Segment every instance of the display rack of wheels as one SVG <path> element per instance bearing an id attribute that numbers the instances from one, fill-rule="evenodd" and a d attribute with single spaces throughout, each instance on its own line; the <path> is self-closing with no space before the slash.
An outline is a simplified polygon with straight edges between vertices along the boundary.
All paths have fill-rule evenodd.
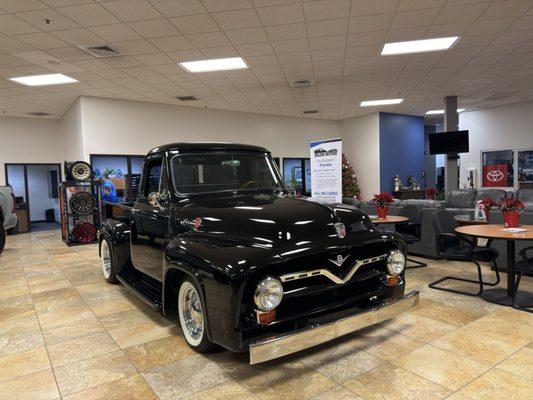
<path id="1" fill-rule="evenodd" d="M 62 183 L 60 193 L 60 204 L 62 227 L 62 237 L 64 242 L 70 246 L 97 243 L 97 233 L 102 221 L 101 206 L 101 183 L 92 180 L 84 181 L 78 181 L 70 180 Z"/>

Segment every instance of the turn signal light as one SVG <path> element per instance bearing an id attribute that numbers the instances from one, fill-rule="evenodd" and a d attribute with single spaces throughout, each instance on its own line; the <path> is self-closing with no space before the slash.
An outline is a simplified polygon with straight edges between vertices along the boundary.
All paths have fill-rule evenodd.
<path id="1" fill-rule="evenodd" d="M 390 286 L 394 286 L 398 285 L 399 281 L 399 276 L 397 275 L 393 276 L 387 276 L 387 285 Z"/>
<path id="2" fill-rule="evenodd" d="M 262 312 L 256 311 L 257 315 L 258 322 L 261 324 L 268 324 L 275 320 L 276 314 L 276 310 L 271 310 L 273 311 L 266 312 Z"/>

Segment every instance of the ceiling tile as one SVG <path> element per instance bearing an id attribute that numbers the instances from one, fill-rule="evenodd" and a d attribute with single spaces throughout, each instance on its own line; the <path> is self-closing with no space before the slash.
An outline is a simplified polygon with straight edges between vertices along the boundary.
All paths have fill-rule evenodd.
<path id="1" fill-rule="evenodd" d="M 393 19 L 390 27 L 391 29 L 406 28 L 420 26 L 426 26 L 431 25 L 440 10 L 437 8 L 432 8 L 428 9 L 424 9 L 420 10 L 408 11 L 396 13 Z"/>
<path id="2" fill-rule="evenodd" d="M 269 41 L 263 28 L 252 28 L 250 29 L 244 29 L 227 31 L 226 34 L 233 44 L 240 44 L 253 43 L 264 42 Z"/>
<path id="3" fill-rule="evenodd" d="M 115 24 L 109 25 L 95 26 L 90 28 L 91 31 L 103 39 L 109 42 L 125 41 L 129 40 L 140 39 L 140 35 L 138 34 L 126 24 Z"/>
<path id="4" fill-rule="evenodd" d="M 236 10 L 254 7 L 250 0 L 202 0 L 203 4 L 207 8 L 209 12 L 216 12 L 232 10 Z"/>
<path id="5" fill-rule="evenodd" d="M 28 23 L 12 15 L 6 14 L 2 14 L 0 17 L 0 34 L 11 35 L 24 34 L 26 33 L 37 32 L 40 30 Z"/>
<path id="6" fill-rule="evenodd" d="M 303 23 L 296 23 L 292 24 L 287 24 L 272 26 L 268 26 L 264 28 L 268 36 L 272 41 L 293 39 L 304 38 L 307 36 L 305 24 Z"/>
<path id="7" fill-rule="evenodd" d="M 60 59 L 67 61 L 74 61 L 91 59 L 92 56 L 85 52 L 75 47 L 65 47 L 63 48 L 47 49 L 47 53 L 52 55 Z"/>
<path id="8" fill-rule="evenodd" d="M 9 53 L 15 53 L 19 52 L 30 51 L 34 49 L 27 44 L 20 41 L 16 39 L 7 37 L 0 37 L 0 50 Z"/>
<path id="9" fill-rule="evenodd" d="M 307 39 L 291 39 L 293 40 L 278 41 L 272 42 L 272 47 L 273 45 L 274 51 L 278 54 L 289 53 L 296 52 L 309 51 L 309 47 Z"/>
<path id="10" fill-rule="evenodd" d="M 205 57 L 209 59 L 224 58 L 238 57 L 239 53 L 234 47 L 230 46 L 226 46 L 222 47 L 217 47 L 205 48 L 200 51 Z"/>
<path id="11" fill-rule="evenodd" d="M 245 57 L 250 56 L 257 56 L 273 54 L 273 50 L 271 45 L 268 41 L 263 43 L 249 44 L 236 45 L 237 50 Z"/>
<path id="12" fill-rule="evenodd" d="M 41 1 L 49 6 L 54 8 L 72 5 L 84 4 L 91 3 L 94 1 L 92 0 L 41 0 Z"/>
<path id="13" fill-rule="evenodd" d="M 115 0 L 102 3 L 100 4 L 121 20 L 127 22 L 160 18 L 161 14 L 146 0 L 137 0 L 133 1 L 129 0 Z"/>
<path id="14" fill-rule="evenodd" d="M 504 1 L 498 0 L 500 1 L 494 1 L 483 13 L 480 17 L 480 20 L 491 19 L 495 19 L 509 17 L 518 17 L 522 15 L 529 10 L 533 10 L 533 5 L 531 1 L 527 0 L 508 0 Z"/>
<path id="15" fill-rule="evenodd" d="M 474 21 L 485 11 L 488 6 L 488 3 L 481 3 L 477 4 L 473 4 L 460 6 L 450 7 L 445 7 L 441 9 L 441 11 L 434 22 L 436 24 L 444 24 Z"/>
<path id="16" fill-rule="evenodd" d="M 150 0 L 151 4 L 158 9 L 161 13 L 167 17 L 199 14 L 207 12 L 199 0 Z"/>
<path id="17" fill-rule="evenodd" d="M 140 40 L 124 41 L 115 42 L 111 42 L 111 46 L 119 51 L 120 54 L 129 55 L 134 55 L 154 53 L 159 51 L 159 49 L 147 40 L 141 39 Z"/>
<path id="18" fill-rule="evenodd" d="M 426 33 L 425 37 L 436 37 L 443 36 L 441 37 L 452 36 L 459 36 L 463 34 L 469 28 L 471 24 L 463 22 L 461 23 L 452 24 L 434 25 L 430 26 Z"/>
<path id="19" fill-rule="evenodd" d="M 76 22 L 84 26 L 92 26 L 113 24 L 120 22 L 116 17 L 101 6 L 97 4 L 84 4 L 80 5 L 67 7 L 63 7 L 56 9 L 60 12 Z"/>
<path id="20" fill-rule="evenodd" d="M 349 27 L 349 33 L 354 33 L 370 31 L 377 31 L 387 29 L 389 26 L 393 17 L 393 14 L 380 14 L 376 15 L 364 16 L 358 17 L 354 17 L 350 18 Z"/>
<path id="21" fill-rule="evenodd" d="M 303 22 L 304 19 L 302 6 L 299 4 L 290 4 L 286 5 L 282 5 L 278 6 L 266 7 L 257 8 L 257 12 L 261 20 L 262 24 L 266 26 L 271 25 L 279 25 L 283 24 Z"/>
<path id="22" fill-rule="evenodd" d="M 352 1 L 351 16 L 360 16 L 378 14 L 393 12 L 395 11 L 398 5 L 398 0 L 355 0 L 357 1 Z"/>
<path id="23" fill-rule="evenodd" d="M 187 37 L 196 47 L 200 48 L 217 47 L 226 46 L 230 46 L 231 44 L 224 34 L 225 33 L 219 32 L 210 32 L 208 33 L 201 33 L 189 35 Z"/>
<path id="24" fill-rule="evenodd" d="M 198 15 L 183 16 L 170 18 L 170 22 L 183 34 L 188 34 L 210 32 L 219 31 L 219 27 L 213 18 L 208 14 L 200 14 Z"/>
<path id="25" fill-rule="evenodd" d="M 247 9 L 243 10 L 233 11 L 228 11 L 212 14 L 219 25 L 223 30 L 227 30 L 249 28 L 260 26 L 261 24 L 257 15 L 254 9 Z"/>
<path id="26" fill-rule="evenodd" d="M 142 36 L 146 38 L 154 38 L 161 37 L 178 35 L 179 33 L 177 29 L 169 22 L 165 19 L 155 19 L 151 20 L 132 22 L 127 24 L 134 30 Z"/>
<path id="27" fill-rule="evenodd" d="M 307 23 L 307 30 L 309 37 L 314 37 L 343 34 L 346 34 L 348 26 L 348 18 L 342 19 L 336 19 L 324 21 L 316 21 Z"/>
<path id="28" fill-rule="evenodd" d="M 354 34 L 349 34 L 347 40 L 347 46 L 351 47 L 352 46 L 367 45 L 376 44 L 380 44 L 384 43 L 387 32 L 385 29 L 380 31 L 366 32 Z"/>
<path id="29" fill-rule="evenodd" d="M 40 33 L 36 33 L 16 36 L 16 40 L 17 39 L 34 47 L 38 49 L 46 49 L 64 47 L 68 45 L 61 40 L 45 32 Z"/>
<path id="30" fill-rule="evenodd" d="M 25 12 L 15 14 L 20 18 L 44 31 L 60 30 L 65 29 L 75 28 L 79 26 L 78 24 L 58 12 L 51 9 L 42 10 Z"/>
<path id="31" fill-rule="evenodd" d="M 349 16 L 350 4 L 350 0 L 318 0 L 320 1 L 304 2 L 304 13 L 306 21 L 311 21 L 332 19 L 339 18 L 345 18 Z"/>
<path id="32" fill-rule="evenodd" d="M 86 29 L 82 28 L 77 28 L 75 29 L 71 29 L 59 31 L 49 32 L 56 37 L 70 44 L 75 46 L 86 45 L 94 45 L 102 43 L 102 39 L 98 36 L 92 32 Z"/>
<path id="33" fill-rule="evenodd" d="M 401 0 L 396 11 L 400 12 L 405 11 L 415 10 L 427 8 L 439 8 L 445 5 L 446 0 Z"/>
<path id="34" fill-rule="evenodd" d="M 42 2 L 38 0 L 2 0 L 0 3 L 0 8 L 4 10 L 9 13 L 14 13 L 24 11 L 36 10 L 43 9 L 47 8 L 47 5 Z"/>
<path id="35" fill-rule="evenodd" d="M 309 39 L 309 43 L 311 50 L 319 50 L 335 48 L 344 48 L 346 44 L 347 39 L 347 35 L 336 35 L 332 36 L 328 36 L 312 38 Z"/>
<path id="36" fill-rule="evenodd" d="M 168 36 L 170 37 L 157 38 L 149 40 L 153 44 L 160 49 L 165 52 L 179 51 L 184 50 L 193 49 L 194 47 L 190 41 L 184 36 Z"/>

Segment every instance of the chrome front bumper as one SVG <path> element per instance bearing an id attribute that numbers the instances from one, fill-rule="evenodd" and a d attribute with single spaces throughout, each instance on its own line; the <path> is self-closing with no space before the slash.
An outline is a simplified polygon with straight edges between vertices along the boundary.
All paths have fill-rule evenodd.
<path id="1" fill-rule="evenodd" d="M 386 301 L 375 307 L 341 319 L 325 324 L 310 327 L 278 336 L 266 339 L 250 344 L 250 364 L 255 364 L 281 357 L 327 342 L 344 335 L 381 322 L 394 317 L 406 311 L 418 303 L 419 299 L 419 291 L 413 291 L 398 299 L 393 299 Z"/>

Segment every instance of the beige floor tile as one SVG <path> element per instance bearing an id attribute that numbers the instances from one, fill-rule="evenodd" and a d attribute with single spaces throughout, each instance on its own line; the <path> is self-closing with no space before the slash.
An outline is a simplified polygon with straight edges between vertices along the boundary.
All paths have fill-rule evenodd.
<path id="1" fill-rule="evenodd" d="M 26 351 L 44 346 L 44 341 L 36 318 L 29 318 L 16 321 L 12 321 L 3 325 L 0 329 L 0 356 L 2 356 Z"/>
<path id="2" fill-rule="evenodd" d="M 457 392 L 446 398 L 446 400 L 472 400 L 467 397 Z"/>
<path id="3" fill-rule="evenodd" d="M 11 288 L 0 290 L 0 301 L 14 297 L 17 297 L 29 294 L 29 290 L 28 286 L 24 285 L 26 286 L 22 286 Z"/>
<path id="4" fill-rule="evenodd" d="M 136 372 L 125 356 L 119 351 L 107 354 L 101 355 L 55 368 L 55 373 L 60 392 L 63 397 L 72 394 L 103 384 L 119 380 L 135 374 Z"/>
<path id="5" fill-rule="evenodd" d="M 0 273 L 0 290 L 8 289 L 23 286 L 27 286 L 27 282 L 24 274 L 22 271 L 12 272 L 3 272 L 4 273 Z"/>
<path id="6" fill-rule="evenodd" d="M 256 399 L 245 387 L 234 381 L 229 381 L 210 388 L 206 390 L 196 394 L 186 397 L 187 400 L 201 400 L 205 399 L 214 400 L 251 400 Z"/>
<path id="7" fill-rule="evenodd" d="M 141 372 L 145 372 L 150 369 L 159 366 L 165 365 L 196 354 L 186 343 L 182 336 L 176 335 L 153 341 L 127 348 L 123 351 L 137 369 Z"/>
<path id="8" fill-rule="evenodd" d="M 72 285 L 76 286 L 93 282 L 100 282 L 104 279 L 100 268 L 96 268 L 93 264 L 86 263 L 83 264 L 64 269 L 62 271 L 65 275 L 69 281 L 71 281 Z"/>
<path id="9" fill-rule="evenodd" d="M 177 361 L 173 363 L 153 368 L 143 373 L 145 379 L 159 397 L 163 399 L 170 399 L 184 397 L 203 391 L 211 387 L 227 381 L 230 379 L 218 365 L 201 355 L 195 355 Z"/>
<path id="10" fill-rule="evenodd" d="M 128 292 L 127 289 L 117 285 L 107 285 L 110 287 L 103 290 L 88 292 L 82 292 L 82 296 L 93 312 L 98 316 L 138 308 L 138 302 L 136 302 L 132 296 L 131 292 Z"/>
<path id="11" fill-rule="evenodd" d="M 356 394 L 341 386 L 337 386 L 313 398 L 313 400 L 364 400 L 363 398 Z"/>
<path id="12" fill-rule="evenodd" d="M 75 321 L 57 325 L 50 327 L 43 327 L 42 331 L 46 344 L 50 346 L 63 342 L 82 338 L 93 335 L 99 334 L 106 331 L 98 319 L 93 314 L 88 317 Z"/>
<path id="13" fill-rule="evenodd" d="M 64 280 L 66 278 L 62 271 L 54 265 L 50 268 L 46 268 L 42 266 L 35 267 L 29 268 L 25 268 L 26 274 L 26 278 L 30 286 L 33 286 L 41 284 L 60 280 Z"/>
<path id="14" fill-rule="evenodd" d="M 520 350 L 499 364 L 497 368 L 520 376 L 533 382 L 533 348 L 525 347 Z"/>
<path id="15" fill-rule="evenodd" d="M 531 381 L 510 373 L 496 369 L 493 369 L 465 386 L 460 392 L 472 400 L 500 399 L 511 400 L 531 400 L 533 397 L 533 384 Z"/>
<path id="16" fill-rule="evenodd" d="M 461 327 L 488 314 L 487 311 L 469 309 L 462 307 L 447 305 L 440 302 L 429 299 L 422 299 L 416 309 L 413 310 L 413 313 L 419 315 L 435 319 Z"/>
<path id="17" fill-rule="evenodd" d="M 35 314 L 35 309 L 30 295 L 24 295 L 5 299 L 0 301 L 0 324 L 8 324 L 15 320 L 25 319 L 33 317 Z"/>
<path id="18" fill-rule="evenodd" d="M 50 364 L 45 347 L 35 349 L 24 352 L 12 354 L 0 357 L 0 382 L 26 375 L 45 370 L 50 368 Z"/>
<path id="19" fill-rule="evenodd" d="M 488 366 L 430 345 L 427 345 L 414 350 L 397 359 L 392 361 L 393 364 L 414 373 L 440 385 L 452 390 L 457 390 L 464 385 L 488 370 Z"/>
<path id="20" fill-rule="evenodd" d="M 60 280 L 46 282 L 34 285 L 30 285 L 30 289 L 32 293 L 33 294 L 45 292 L 53 290 L 67 288 L 71 287 L 71 282 L 66 279 L 62 279 Z"/>
<path id="21" fill-rule="evenodd" d="M 47 370 L 27 375 L 26 375 L 3 382 L 0 382 L 0 397 L 7 400 L 11 399 L 22 400 L 53 400 L 59 398 L 59 394 L 51 368 Z"/>
<path id="22" fill-rule="evenodd" d="M 122 379 L 93 387 L 69 396 L 63 397 L 64 400 L 158 400 L 155 394 L 140 375 L 136 374 Z"/>
<path id="23" fill-rule="evenodd" d="M 435 340 L 430 344 L 454 353 L 488 365 L 493 366 L 503 360 L 526 344 L 526 341 L 509 336 L 505 341 L 494 337 L 477 333 L 464 329 L 459 329 Z"/>
<path id="24" fill-rule="evenodd" d="M 465 325 L 464 329 L 466 329 L 476 333 L 489 335 L 504 341 L 509 337 L 526 341 L 533 341 L 533 328 L 525 324 L 516 321 L 512 321 L 507 317 L 493 313 L 488 315 L 469 324 Z"/>
<path id="25" fill-rule="evenodd" d="M 274 363 L 258 364 L 252 368 L 248 367 L 247 373 L 240 382 L 242 384 L 259 399 L 309 399 L 318 395 L 336 386 L 335 382 L 307 366 L 301 362 L 288 360 L 286 361 L 278 361 Z"/>
<path id="26" fill-rule="evenodd" d="M 368 400 L 398 400 L 402 399 L 415 400 L 423 400 L 444 399 L 453 392 L 441 386 L 405 370 L 389 364 L 386 364 L 358 377 L 359 378 L 343 383 L 345 387 Z"/>
<path id="27" fill-rule="evenodd" d="M 59 366 L 70 363 L 90 358 L 95 356 L 112 352 L 118 350 L 118 347 L 110 335 L 105 333 L 98 334 L 68 341 L 49 346 L 48 347 L 49 356 L 53 367 Z"/>
<path id="28" fill-rule="evenodd" d="M 450 332 L 458 328 L 457 326 L 452 324 L 418 315 L 411 313 L 406 313 L 381 325 L 386 328 L 425 342 L 429 342 Z"/>
<path id="29" fill-rule="evenodd" d="M 297 354 L 298 361 L 302 362 L 336 382 L 341 383 L 353 379 L 362 373 L 366 372 L 384 363 L 384 361 L 369 354 L 361 350 L 357 345 L 352 342 L 334 342 L 315 348 Z"/>

